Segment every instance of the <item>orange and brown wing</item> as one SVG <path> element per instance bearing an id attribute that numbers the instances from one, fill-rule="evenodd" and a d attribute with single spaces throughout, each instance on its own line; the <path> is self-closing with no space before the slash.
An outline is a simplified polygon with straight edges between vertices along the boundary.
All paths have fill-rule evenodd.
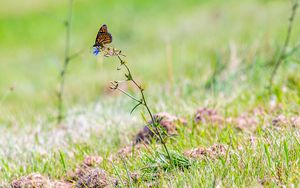
<path id="1" fill-rule="evenodd" d="M 111 34 L 107 32 L 108 30 L 107 31 L 107 27 L 104 23 L 104 26 L 103 24 L 101 28 L 100 28 L 95 41 L 94 47 L 97 46 L 103 47 L 104 44 L 107 44 L 112 42 L 112 38 Z"/>
<path id="2" fill-rule="evenodd" d="M 111 34 L 107 33 L 98 33 L 98 34 L 95 41 L 94 48 L 95 46 L 99 46 L 103 47 L 104 44 L 107 44 L 112 42 L 112 38 Z"/>
<path id="3" fill-rule="evenodd" d="M 107 33 L 108 32 L 107 25 L 105 24 L 101 26 L 99 30 L 99 32 L 103 33 Z"/>

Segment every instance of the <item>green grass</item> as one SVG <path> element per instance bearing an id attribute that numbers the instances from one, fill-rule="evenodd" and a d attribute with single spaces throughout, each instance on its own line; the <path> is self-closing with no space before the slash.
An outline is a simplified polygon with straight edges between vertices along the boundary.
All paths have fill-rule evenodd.
<path id="1" fill-rule="evenodd" d="M 101 155 L 105 160 L 99 166 L 116 178 L 128 184 L 127 172 L 142 172 L 147 164 L 151 166 L 140 181 L 132 183 L 134 187 L 145 187 L 149 182 L 155 182 L 158 187 L 209 187 L 220 185 L 227 187 L 241 187 L 258 186 L 263 180 L 265 186 L 274 187 L 283 185 L 299 187 L 300 162 L 299 164 L 300 150 L 299 129 L 288 127 L 277 130 L 271 126 L 273 118 L 280 114 L 290 117 L 300 115 L 300 99 L 299 52 L 287 59 L 279 70 L 275 80 L 274 94 L 270 97 L 266 88 L 272 67 L 270 64 L 285 37 L 290 9 L 288 2 L 282 1 L 203 1 L 190 0 L 184 1 L 176 1 L 166 0 L 161 2 L 132 0 L 126 1 L 89 1 L 75 0 L 72 28 L 72 52 L 83 50 L 82 54 L 71 62 L 67 76 L 66 91 L 66 106 L 69 116 L 61 125 L 56 125 L 53 119 L 56 112 L 56 91 L 58 84 L 58 72 L 63 60 L 65 29 L 63 25 L 67 10 L 67 4 L 53 1 L 40 5 L 30 0 L 21 10 L 19 6 L 11 6 L 7 0 L 3 1 L 10 11 L 0 11 L 0 115 L 0 186 L 5 186 L 14 179 L 23 175 L 37 172 L 54 179 L 65 177 L 67 171 L 74 169 L 88 155 Z M 107 24 L 113 36 L 113 46 L 120 49 L 124 52 L 135 77 L 145 85 L 147 101 L 154 112 L 166 111 L 187 118 L 188 122 L 187 127 L 180 129 L 178 136 L 168 141 L 167 145 L 184 167 L 171 167 L 164 163 L 162 155 L 159 161 L 145 149 L 139 154 L 122 160 L 118 158 L 113 161 L 114 167 L 108 160 L 110 155 L 114 154 L 122 147 L 130 144 L 136 133 L 144 124 L 139 112 L 129 113 L 134 103 L 124 96 L 111 96 L 104 93 L 110 81 L 123 78 L 122 72 L 116 71 L 118 60 L 95 57 L 90 53 L 98 28 L 103 23 Z M 215 108 L 225 117 L 236 117 L 257 107 L 269 109 L 274 101 L 282 106 L 280 110 L 257 116 L 260 121 L 258 130 L 254 133 L 237 131 L 230 123 L 223 129 L 210 124 L 193 126 L 193 116 L 197 108 L 205 106 Z M 210 146 L 215 143 L 221 143 L 230 148 L 228 156 L 219 159 L 191 160 L 182 156 L 183 151 L 193 148 Z M 300 14 L 297 14 L 290 47 L 299 43 L 300 27 Z M 253 147 L 248 141 L 251 136 L 256 136 L 257 143 Z M 155 143 L 150 146 L 163 151 L 160 145 Z M 239 145 L 245 149 L 239 150 Z"/>

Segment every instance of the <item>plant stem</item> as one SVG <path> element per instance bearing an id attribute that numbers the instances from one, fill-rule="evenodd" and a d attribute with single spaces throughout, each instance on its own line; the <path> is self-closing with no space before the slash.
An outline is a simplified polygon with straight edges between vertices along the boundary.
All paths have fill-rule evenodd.
<path id="1" fill-rule="evenodd" d="M 123 65 L 126 69 L 128 73 L 128 75 L 130 79 L 127 81 L 132 81 L 135 86 L 139 89 L 142 99 L 142 104 L 146 109 L 151 119 L 152 123 L 152 128 L 153 126 L 158 135 L 159 139 L 161 142 L 167 154 L 170 161 L 170 163 L 172 163 L 172 159 L 168 149 L 164 140 L 162 137 L 160 130 L 159 130 L 155 119 L 149 107 L 144 94 L 144 90 L 133 78 L 131 72 L 129 68 L 121 58 L 119 55 L 117 56 L 120 61 L 121 65 Z"/>
<path id="2" fill-rule="evenodd" d="M 282 62 L 286 57 L 286 49 L 289 44 L 291 36 L 293 26 L 297 9 L 298 7 L 298 0 L 294 0 L 294 1 L 292 5 L 292 11 L 289 20 L 289 24 L 287 33 L 285 41 L 283 46 L 279 54 L 278 58 L 276 62 L 269 81 L 269 89 L 271 92 L 273 84 L 275 75 L 276 75 L 278 69 Z"/>
<path id="3" fill-rule="evenodd" d="M 71 58 L 70 53 L 70 46 L 71 30 L 72 12 L 72 10 L 73 0 L 70 0 L 69 3 L 69 8 L 68 17 L 65 23 L 66 29 L 66 37 L 65 50 L 64 63 L 62 69 L 60 73 L 60 87 L 58 93 L 58 106 L 57 104 L 58 112 L 57 121 L 59 124 L 62 120 L 64 116 L 63 113 L 63 99 L 65 87 L 65 78 L 67 69 Z"/>
<path id="4" fill-rule="evenodd" d="M 122 89 L 119 88 L 119 87 L 115 88 L 121 92 L 126 95 L 133 100 L 137 102 L 142 102 L 136 98 L 128 93 Z"/>

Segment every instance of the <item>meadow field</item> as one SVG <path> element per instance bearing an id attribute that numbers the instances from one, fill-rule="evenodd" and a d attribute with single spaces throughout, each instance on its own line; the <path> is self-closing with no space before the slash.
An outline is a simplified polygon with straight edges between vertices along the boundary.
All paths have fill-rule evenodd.
<path id="1" fill-rule="evenodd" d="M 0 187 L 165 187 L 300 187 L 300 15 L 296 0 L 222 0 L 166 0 L 158 1 L 142 0 L 111 1 L 97 0 L 74 0 L 71 7 L 69 1 L 49 0 L 40 1 L 36 0 L 16 1 L 2 0 L 0 9 Z M 130 96 L 128 97 L 118 90 L 112 90 L 110 82 L 124 79 L 125 68 L 118 70 L 120 63 L 118 56 L 104 57 L 103 52 L 93 56 L 93 47 L 98 30 L 105 23 L 114 40 L 108 46 L 122 51 L 122 57 L 145 96 L 147 103 L 163 134 L 163 142 L 157 137 L 157 133 L 151 129 L 151 118 L 146 108 L 142 105 L 131 111 L 141 97 L 139 88 L 130 80 L 118 86 Z M 57 123 L 57 111 L 60 76 L 64 63 L 66 48 L 66 30 L 70 7 L 72 12 L 70 26 L 70 59 L 65 75 L 63 102 L 64 119 Z M 269 81 L 278 58 L 282 60 L 271 87 Z M 282 52 L 290 26 L 291 30 L 288 43 Z M 131 97 L 139 99 L 134 101 Z"/>

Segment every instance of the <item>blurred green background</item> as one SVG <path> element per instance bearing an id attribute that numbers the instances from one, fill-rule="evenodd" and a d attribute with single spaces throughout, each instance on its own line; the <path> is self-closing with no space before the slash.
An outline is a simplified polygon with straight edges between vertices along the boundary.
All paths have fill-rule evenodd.
<path id="1" fill-rule="evenodd" d="M 288 1 L 280 0 L 225 0 L 221 1 L 213 0 L 165 0 L 161 1 L 143 0 L 112 1 L 96 0 L 74 0 L 71 36 L 71 53 L 83 52 L 69 65 L 66 83 L 66 108 L 76 105 L 85 105 L 98 100 L 105 100 L 104 93 L 107 89 L 109 81 L 121 78 L 122 74 L 116 70 L 118 59 L 107 59 L 93 56 L 91 48 L 99 28 L 102 24 L 106 23 L 113 38 L 112 46 L 122 50 L 126 55 L 135 75 L 150 91 L 151 95 L 155 95 L 155 87 L 173 87 L 167 91 L 172 92 L 172 88 L 181 88 L 186 94 L 186 99 L 196 98 L 203 90 L 196 89 L 205 85 L 212 74 L 219 57 L 223 64 L 230 63 L 231 69 L 235 69 L 235 64 L 229 61 L 236 57 L 240 58 L 240 64 L 249 65 L 256 61 L 265 63 L 271 60 L 278 48 L 283 43 L 291 7 Z M 2 0 L 0 10 L 0 121 L 9 122 L 17 120 L 35 119 L 43 114 L 54 114 L 56 102 L 56 93 L 58 86 L 58 76 L 63 62 L 65 41 L 65 29 L 64 22 L 67 16 L 68 8 L 68 1 L 52 0 L 39 1 L 35 0 L 18 1 L 14 0 Z M 259 68 L 260 74 L 252 73 L 250 80 L 257 83 L 267 79 L 259 76 L 270 74 L 270 67 L 264 66 Z M 300 27 L 298 14 L 292 36 L 291 47 L 299 42 Z M 286 69 L 294 76 L 299 68 L 297 62 L 292 66 Z M 288 75 L 283 75 L 276 78 L 280 80 Z M 232 75 L 231 79 L 235 80 L 236 76 Z"/>

